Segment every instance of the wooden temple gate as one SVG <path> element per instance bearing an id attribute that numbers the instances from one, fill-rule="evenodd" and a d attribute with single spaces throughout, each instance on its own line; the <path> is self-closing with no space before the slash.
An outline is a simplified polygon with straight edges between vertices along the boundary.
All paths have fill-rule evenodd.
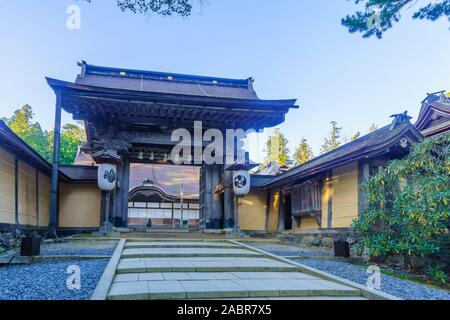
<path id="1" fill-rule="evenodd" d="M 209 129 L 219 129 L 225 138 L 227 129 L 258 130 L 281 124 L 290 108 L 297 108 L 295 99 L 289 100 L 260 100 L 253 89 L 253 79 L 238 80 L 114 68 L 93 66 L 83 62 L 79 64 L 81 71 L 74 83 L 47 78 L 47 82 L 56 94 L 56 105 L 51 213 L 49 230 L 54 233 L 56 228 L 59 152 L 61 117 L 61 108 L 73 115 L 73 119 L 84 121 L 87 135 L 87 142 L 83 149 L 99 163 L 109 157 L 115 158 L 119 164 L 118 169 L 118 187 L 115 191 L 115 204 L 110 214 L 116 227 L 127 227 L 130 163 L 172 163 L 168 156 L 177 142 L 171 141 L 172 132 L 179 128 L 185 128 L 194 137 L 194 121 L 202 121 L 202 133 Z M 225 158 L 223 164 L 187 163 L 191 165 L 201 165 L 200 198 L 200 222 L 202 227 L 208 229 L 220 229 L 234 226 L 234 212 L 232 182 L 232 173 L 226 170 Z M 202 151 L 208 143 L 202 142 Z"/>

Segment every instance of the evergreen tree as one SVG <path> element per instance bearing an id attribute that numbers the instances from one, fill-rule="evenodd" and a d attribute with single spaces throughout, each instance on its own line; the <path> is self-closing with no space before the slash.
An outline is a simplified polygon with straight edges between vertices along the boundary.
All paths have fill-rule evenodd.
<path id="1" fill-rule="evenodd" d="M 76 157 L 79 147 L 83 145 L 86 140 L 85 130 L 81 126 L 73 124 L 67 124 L 62 127 L 60 146 L 60 164 L 72 165 Z M 53 148 L 53 137 L 54 133 L 52 130 L 48 135 L 48 141 L 49 151 L 52 152 Z"/>
<path id="2" fill-rule="evenodd" d="M 48 152 L 48 147 L 47 132 L 44 132 L 38 122 L 33 122 L 34 114 L 30 105 L 24 105 L 23 107 L 15 111 L 13 115 L 10 119 L 3 119 L 6 124 L 23 140 L 46 160 L 49 161 L 51 160 L 51 153 Z"/>
<path id="3" fill-rule="evenodd" d="M 313 159 L 314 155 L 312 149 L 305 138 L 302 137 L 300 141 L 299 145 L 294 154 L 294 160 L 296 165 L 299 165 L 307 162 Z"/>
<path id="4" fill-rule="evenodd" d="M 289 153 L 290 151 L 288 147 L 288 141 L 285 136 L 281 133 L 279 129 L 275 129 L 272 135 L 266 143 L 266 151 L 267 155 L 265 161 L 266 164 L 270 162 L 275 162 L 281 165 L 287 164 L 289 161 Z"/>
<path id="5" fill-rule="evenodd" d="M 178 15 L 182 17 L 186 17 L 190 15 L 192 11 L 193 5 L 193 0 L 117 0 L 116 3 L 119 8 L 124 12 L 129 11 L 136 14 L 149 14 L 153 13 L 158 14 L 164 16 L 171 16 Z M 196 0 L 202 6 L 207 0 Z M 90 3 L 94 0 L 84 0 Z"/>
<path id="6" fill-rule="evenodd" d="M 371 126 L 370 126 L 368 130 L 369 132 L 370 133 L 375 131 L 378 130 L 378 126 L 374 123 L 373 122 Z"/>
<path id="7" fill-rule="evenodd" d="M 39 123 L 33 121 L 34 114 L 31 105 L 25 105 L 20 109 L 16 110 L 11 118 L 1 118 L 10 128 L 14 132 L 32 148 L 42 156 L 46 160 L 50 162 L 52 161 L 53 149 L 53 131 L 49 132 L 43 131 Z M 67 124 L 62 128 L 60 144 L 60 163 L 69 165 L 73 164 L 78 149 L 86 140 L 84 128 L 78 124 Z"/>
<path id="8" fill-rule="evenodd" d="M 338 127 L 336 121 L 335 121 L 330 122 L 330 123 L 332 127 L 330 132 L 328 136 L 324 139 L 324 142 L 321 148 L 321 154 L 324 154 L 333 150 L 340 146 L 342 143 L 341 139 L 341 135 L 342 127 Z"/>
<path id="9" fill-rule="evenodd" d="M 357 32 L 362 33 L 364 38 L 374 36 L 381 38 L 384 32 L 393 27 L 394 23 L 399 22 L 402 16 L 402 11 L 405 11 L 409 8 L 418 5 L 418 1 L 414 0 L 354 0 L 356 4 L 364 3 L 364 11 L 358 11 L 352 15 L 348 15 L 342 20 L 342 24 L 352 33 Z M 434 0 L 426 5 L 422 5 L 413 14 L 413 19 L 422 19 L 434 21 L 442 17 L 450 17 L 450 0 Z"/>
<path id="10" fill-rule="evenodd" d="M 343 140 L 344 143 L 348 143 L 354 141 L 360 137 L 361 135 L 361 134 L 358 130 L 355 134 L 348 137 L 347 135 Z"/>

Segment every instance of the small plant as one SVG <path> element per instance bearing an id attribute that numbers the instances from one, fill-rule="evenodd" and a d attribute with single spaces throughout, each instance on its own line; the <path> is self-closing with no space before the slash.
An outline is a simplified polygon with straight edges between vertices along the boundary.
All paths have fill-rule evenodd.
<path id="1" fill-rule="evenodd" d="M 429 273 L 433 281 L 438 284 L 448 284 L 449 278 L 443 269 L 444 268 L 440 265 L 432 267 L 431 266 Z"/>

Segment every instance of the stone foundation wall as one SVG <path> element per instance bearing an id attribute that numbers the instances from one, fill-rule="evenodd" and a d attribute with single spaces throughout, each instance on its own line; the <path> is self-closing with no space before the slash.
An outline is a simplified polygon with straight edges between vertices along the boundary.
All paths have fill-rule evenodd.
<path id="1" fill-rule="evenodd" d="M 303 231 L 299 233 L 284 233 L 278 236 L 278 239 L 282 242 L 293 244 L 298 244 L 313 247 L 324 248 L 322 249 L 333 250 L 334 248 L 334 241 L 340 240 L 349 242 L 350 246 L 351 256 L 354 257 L 358 256 L 354 249 L 352 248 L 354 243 L 356 243 L 357 239 L 356 235 L 348 229 L 334 229 L 332 230 L 321 230 Z"/>
<path id="2" fill-rule="evenodd" d="M 47 237 L 47 228 L 42 228 L 38 229 L 34 228 L 27 228 L 22 226 L 18 228 L 16 225 L 0 225 L 0 254 L 8 250 L 20 247 L 21 239 L 22 237 L 36 233 L 43 238 Z"/>

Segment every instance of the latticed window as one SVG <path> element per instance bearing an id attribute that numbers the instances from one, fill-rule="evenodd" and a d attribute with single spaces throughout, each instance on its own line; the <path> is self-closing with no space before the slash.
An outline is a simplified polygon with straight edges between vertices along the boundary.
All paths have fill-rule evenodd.
<path id="1" fill-rule="evenodd" d="M 302 216 L 309 215 L 320 214 L 322 209 L 321 192 L 321 188 L 320 183 L 307 183 L 299 185 L 294 187 L 292 191 L 292 212 L 293 216 Z"/>

